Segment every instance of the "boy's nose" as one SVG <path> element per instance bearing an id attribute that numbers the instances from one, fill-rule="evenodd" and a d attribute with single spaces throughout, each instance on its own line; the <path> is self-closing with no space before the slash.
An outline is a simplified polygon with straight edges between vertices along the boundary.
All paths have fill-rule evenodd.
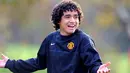
<path id="1" fill-rule="evenodd" d="M 72 16 L 70 22 L 75 22 L 75 20 Z"/>

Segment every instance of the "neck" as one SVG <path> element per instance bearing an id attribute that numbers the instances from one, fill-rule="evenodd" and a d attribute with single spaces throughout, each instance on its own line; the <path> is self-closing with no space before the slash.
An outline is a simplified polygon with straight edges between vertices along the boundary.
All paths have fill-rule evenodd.
<path id="1" fill-rule="evenodd" d="M 73 33 L 67 33 L 60 31 L 60 34 L 63 36 L 68 36 L 72 34 Z"/>

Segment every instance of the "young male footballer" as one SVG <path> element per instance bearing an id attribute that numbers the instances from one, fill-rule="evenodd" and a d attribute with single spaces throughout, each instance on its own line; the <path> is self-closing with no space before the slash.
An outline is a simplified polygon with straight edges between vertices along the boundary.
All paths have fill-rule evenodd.
<path id="1" fill-rule="evenodd" d="M 78 28 L 81 23 L 81 21 L 83 17 L 83 13 L 81 9 L 79 4 L 71 0 L 65 1 L 66 0 L 62 1 L 55 6 L 52 12 L 51 19 L 54 25 L 55 31 L 51 33 L 44 39 L 38 52 L 36 58 L 31 58 L 27 60 L 20 60 L 22 59 L 16 60 L 12 60 L 10 59 L 6 56 L 2 55 L 2 60 L 0 60 L 0 68 L 7 68 L 14 73 L 31 73 L 38 70 L 42 70 L 47 68 L 47 73 L 109 73 L 110 71 L 111 70 L 107 67 L 110 65 L 110 62 L 106 63 L 107 64 L 102 64 L 102 62 L 98 53 L 95 47 L 94 42 L 91 37 L 84 32 Z"/>

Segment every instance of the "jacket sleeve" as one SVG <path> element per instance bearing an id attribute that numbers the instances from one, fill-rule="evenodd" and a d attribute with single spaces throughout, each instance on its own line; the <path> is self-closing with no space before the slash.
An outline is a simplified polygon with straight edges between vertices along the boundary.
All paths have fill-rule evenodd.
<path id="1" fill-rule="evenodd" d="M 80 55 L 83 62 L 86 68 L 87 70 L 88 68 L 88 72 L 91 73 L 97 73 L 97 71 L 99 67 L 102 63 L 99 55 L 95 48 L 95 45 L 92 39 L 88 38 L 84 38 L 81 43 L 81 48 Z"/>
<path id="2" fill-rule="evenodd" d="M 39 51 L 38 50 L 37 58 L 31 58 L 27 60 L 20 60 L 22 59 L 16 60 L 11 60 L 9 59 L 6 64 L 5 67 L 6 68 L 7 68 L 14 73 L 29 73 L 39 70 L 47 68 L 46 67 L 46 53 L 47 43 L 48 43 L 47 39 L 45 39 L 42 44 Z"/>

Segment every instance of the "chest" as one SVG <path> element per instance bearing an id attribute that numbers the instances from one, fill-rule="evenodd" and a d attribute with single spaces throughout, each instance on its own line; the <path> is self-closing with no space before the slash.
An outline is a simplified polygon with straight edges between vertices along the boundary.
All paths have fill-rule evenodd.
<path id="1" fill-rule="evenodd" d="M 64 41 L 57 41 L 56 37 L 55 39 L 53 39 L 50 43 L 48 51 L 48 57 L 49 55 L 48 60 L 51 62 L 53 62 L 53 64 L 61 63 L 66 65 L 71 63 L 75 63 L 79 61 L 80 57 L 79 55 L 80 45 L 80 41 L 77 39 L 72 39 Z"/>

